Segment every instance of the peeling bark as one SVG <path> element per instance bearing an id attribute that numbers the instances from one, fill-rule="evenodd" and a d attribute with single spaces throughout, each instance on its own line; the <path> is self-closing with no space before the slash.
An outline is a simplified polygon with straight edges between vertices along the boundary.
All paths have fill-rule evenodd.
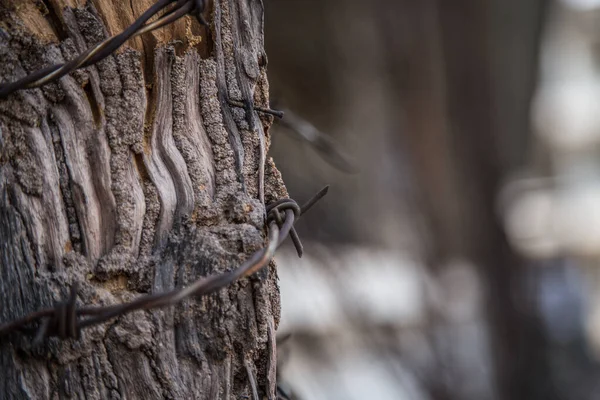
<path id="1" fill-rule="evenodd" d="M 209 7 L 210 32 L 188 17 L 165 29 L 136 39 L 103 61 L 40 88 L 21 91 L 0 102 L 0 323 L 65 299 L 72 283 L 79 282 L 78 299 L 79 304 L 112 304 L 130 300 L 142 294 L 160 292 L 182 286 L 201 277 L 231 269 L 264 244 L 264 205 L 261 200 L 262 162 L 268 147 L 271 117 L 260 116 L 253 110 L 230 107 L 228 99 L 255 101 L 257 105 L 268 106 L 268 88 L 263 40 L 262 1 L 215 0 Z M 40 345 L 33 345 L 31 338 L 16 334 L 0 339 L 0 398 L 21 399 L 58 398 L 117 399 L 160 398 L 237 399 L 257 391 L 261 397 L 274 398 L 274 331 L 280 317 L 276 269 L 272 263 L 264 274 L 237 283 L 205 298 L 187 300 L 179 305 L 158 311 L 136 312 L 83 331 L 80 341 L 51 339 Z M 24 1 L 17 5 L 0 0 L 0 82 L 12 81 L 42 67 L 68 60 L 111 34 L 118 33 L 153 2 L 148 0 Z M 287 195 L 280 176 L 270 159 L 264 168 L 267 201 Z M 256 375 L 256 389 L 249 378 L 248 370 Z"/>

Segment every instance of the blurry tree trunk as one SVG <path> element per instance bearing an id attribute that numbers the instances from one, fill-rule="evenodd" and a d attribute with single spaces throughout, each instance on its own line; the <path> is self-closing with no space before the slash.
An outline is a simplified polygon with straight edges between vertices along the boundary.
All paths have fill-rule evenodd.
<path id="1" fill-rule="evenodd" d="M 184 285 L 203 276 L 231 269 L 264 244 L 264 206 L 258 199 L 261 146 L 268 147 L 270 119 L 229 106 L 227 99 L 243 100 L 251 96 L 256 104 L 268 107 L 268 89 L 263 41 L 263 8 L 261 0 L 211 0 L 205 13 L 211 29 L 203 28 L 193 17 L 186 17 L 172 25 L 132 40 L 105 60 L 40 88 L 18 92 L 0 103 L 0 323 L 65 299 L 72 284 L 79 282 L 78 303 L 101 305 L 129 301 L 144 293 L 160 292 Z M 83 331 L 81 340 L 50 340 L 35 346 L 30 337 L 14 334 L 0 339 L 0 398 L 175 399 L 227 399 L 253 395 L 249 375 L 256 376 L 258 395 L 273 398 L 275 385 L 274 332 L 279 320 L 279 299 L 274 264 L 258 278 L 246 279 L 203 299 L 192 299 L 163 310 L 134 313 Z M 0 0 L 0 81 L 13 81 L 37 69 L 67 60 L 127 26 L 153 4 L 154 0 L 78 0 L 20 1 Z M 266 200 L 287 194 L 275 168 L 269 161 L 266 167 Z"/>
<path id="2" fill-rule="evenodd" d="M 429 255 L 431 264 L 436 268 L 455 257 L 465 257 L 476 265 L 484 283 L 486 298 L 486 308 L 498 396 L 503 399 L 551 398 L 552 386 L 549 382 L 546 341 L 538 320 L 528 279 L 527 267 L 508 245 L 497 208 L 498 195 L 508 174 L 521 166 L 526 156 L 529 133 L 529 106 L 535 82 L 540 29 L 544 7 L 543 1 L 520 2 L 518 6 L 500 1 L 461 0 L 451 4 L 441 1 L 416 13 L 431 21 L 428 32 L 416 33 L 429 37 L 436 26 L 438 31 L 421 52 L 429 55 L 416 60 L 410 48 L 404 53 L 407 76 L 398 78 L 403 84 L 403 102 L 408 109 L 408 136 L 418 184 L 433 237 Z"/>
<path id="3" fill-rule="evenodd" d="M 466 258 L 476 266 L 484 284 L 486 301 L 485 313 L 490 330 L 491 350 L 494 361 L 496 392 L 503 399 L 551 398 L 546 356 L 546 342 L 537 317 L 525 262 L 514 253 L 506 239 L 497 206 L 498 195 L 508 174 L 521 166 L 526 158 L 529 133 L 529 106 L 534 86 L 544 2 L 539 0 L 508 4 L 502 1 L 463 0 L 450 2 L 430 0 L 417 3 L 398 2 L 398 14 L 406 15 L 401 24 L 389 24 L 390 11 L 385 9 L 390 47 L 390 63 L 401 104 L 405 110 L 406 139 L 419 193 L 419 205 L 427 220 L 432 241 L 426 248 L 430 266 L 436 272 L 454 258 Z M 452 393 L 457 391 L 449 385 L 443 392 Z M 397 25 L 404 27 L 399 35 Z"/>
<path id="4" fill-rule="evenodd" d="M 471 0 L 463 0 L 450 5 L 439 1 L 440 21 L 445 62 L 447 89 L 447 107 L 450 125 L 448 139 L 453 145 L 454 168 L 459 179 L 455 188 L 460 206 L 459 231 L 463 241 L 462 252 L 478 266 L 485 285 L 487 305 L 486 312 L 490 328 L 492 353 L 495 359 L 496 379 L 499 395 L 504 399 L 552 399 L 553 386 L 548 373 L 547 344 L 537 314 L 526 262 L 516 255 L 507 242 L 497 205 L 498 195 L 508 174 L 522 166 L 526 157 L 530 134 L 529 108 L 535 82 L 540 33 L 544 7 L 544 1 L 521 2 L 518 7 L 501 1 L 482 2 Z"/>
<path id="5" fill-rule="evenodd" d="M 530 135 L 529 107 L 536 76 L 540 33 L 546 1 L 408 0 L 366 2 L 354 0 L 309 1 L 273 2 L 269 32 L 278 32 L 269 38 L 273 85 L 297 108 L 349 147 L 360 161 L 363 180 L 336 178 L 338 189 L 326 206 L 306 219 L 332 220 L 323 229 L 339 240 L 401 247 L 401 230 L 394 221 L 421 234 L 419 219 L 424 218 L 426 230 L 418 242 L 434 276 L 455 260 L 466 260 L 476 267 L 484 284 L 485 312 L 490 332 L 495 388 L 490 392 L 502 399 L 552 398 L 547 369 L 547 345 L 537 317 L 528 280 L 530 269 L 508 246 L 497 210 L 497 196 L 507 175 L 523 164 Z M 467 395 L 451 360 L 444 360 L 452 367 L 433 376 L 432 398 L 454 398 L 483 399 L 481 393 Z M 286 159 L 280 165 L 295 193 L 293 178 L 300 161 Z M 306 20 L 316 21 L 310 32 L 296 28 Z M 397 203 L 412 202 L 412 213 L 403 213 Z M 319 178 L 332 172 L 313 169 L 313 178 Z M 295 26 L 286 16 L 299 19 Z M 293 49 L 288 42 L 299 43 Z"/>

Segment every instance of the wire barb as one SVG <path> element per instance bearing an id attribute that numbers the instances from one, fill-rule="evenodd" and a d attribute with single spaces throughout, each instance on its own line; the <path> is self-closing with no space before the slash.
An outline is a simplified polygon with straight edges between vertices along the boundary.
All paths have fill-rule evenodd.
<path id="1" fill-rule="evenodd" d="M 253 107 L 255 111 L 257 111 L 266 114 L 272 115 L 280 119 L 284 118 L 284 113 L 283 111 L 271 109 L 254 105 Z M 231 99 L 226 100 L 228 101 L 228 102 L 231 106 L 246 109 L 247 107 L 244 103 L 244 102 Z"/>

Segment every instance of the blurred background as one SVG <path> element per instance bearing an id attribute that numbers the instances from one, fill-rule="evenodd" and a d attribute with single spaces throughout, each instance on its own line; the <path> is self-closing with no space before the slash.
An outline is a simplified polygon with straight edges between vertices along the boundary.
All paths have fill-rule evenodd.
<path id="1" fill-rule="evenodd" d="M 286 110 L 286 118 L 272 129 L 272 155 L 295 199 L 306 199 L 326 184 L 332 184 L 328 197 L 299 223 L 307 254 L 300 261 L 289 248 L 278 254 L 282 300 L 280 379 L 289 397 L 304 400 L 337 399 L 461 399 L 469 400 L 506 399 L 600 399 L 600 46 L 600 0 L 265 0 L 266 43 L 271 91 L 278 108 Z"/>

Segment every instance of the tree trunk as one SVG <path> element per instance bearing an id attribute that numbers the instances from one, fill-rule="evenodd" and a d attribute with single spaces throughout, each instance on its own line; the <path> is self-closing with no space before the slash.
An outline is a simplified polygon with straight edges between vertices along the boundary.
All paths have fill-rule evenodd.
<path id="1" fill-rule="evenodd" d="M 70 286 L 78 282 L 78 304 L 108 305 L 129 301 L 143 294 L 161 292 L 190 283 L 201 277 L 230 270 L 265 243 L 262 193 L 261 165 L 268 147 L 271 118 L 230 106 L 227 99 L 251 100 L 258 105 L 268 107 L 268 88 L 263 40 L 263 8 L 261 0 L 213 0 L 204 12 L 211 28 L 207 29 L 188 16 L 169 26 L 134 39 L 106 59 L 38 89 L 21 90 L 0 103 L 0 324 L 67 298 Z M 275 384 L 274 332 L 279 320 L 279 297 L 274 264 L 263 273 L 203 298 L 189 299 L 173 307 L 152 311 L 139 311 L 82 331 L 80 340 L 52 338 L 36 345 L 31 337 L 17 332 L 0 339 L 0 398 L 72 398 L 105 399 L 171 398 L 226 399 L 257 395 L 274 398 Z M 23 1 L 0 0 L 0 82 L 12 82 L 40 68 L 69 60 L 110 35 L 118 34 L 153 4 L 154 0 L 71 0 Z M 279 174 L 270 159 L 264 168 L 266 201 L 287 196 Z"/>

